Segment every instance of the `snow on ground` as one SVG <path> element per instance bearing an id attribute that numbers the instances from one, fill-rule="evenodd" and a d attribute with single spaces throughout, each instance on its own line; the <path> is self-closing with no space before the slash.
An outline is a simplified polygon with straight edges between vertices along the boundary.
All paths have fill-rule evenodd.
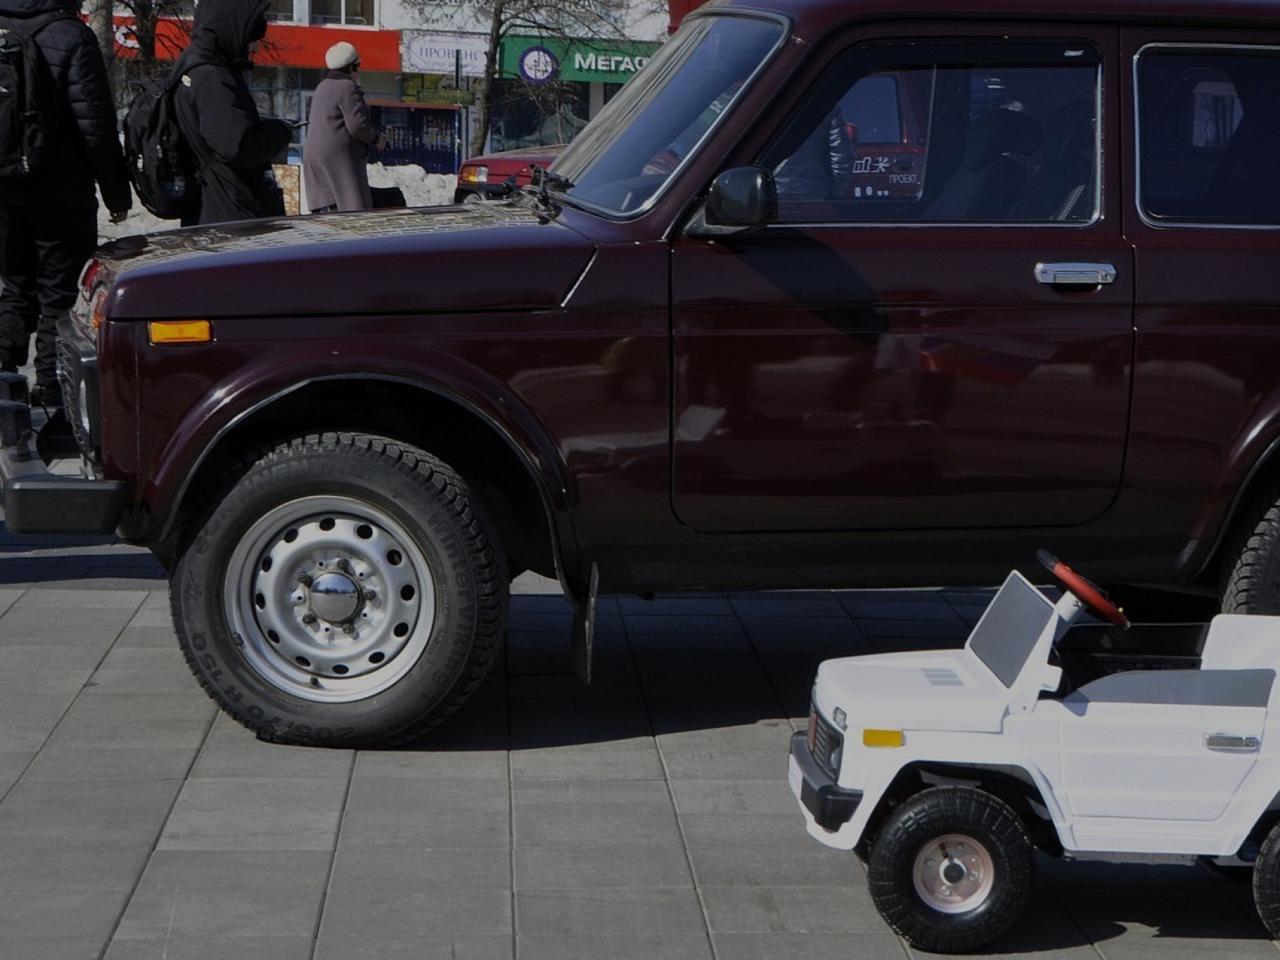
<path id="1" fill-rule="evenodd" d="M 369 165 L 370 186 L 384 187 L 397 186 L 403 191 L 409 207 L 451 204 L 457 179 L 454 175 L 427 174 L 421 166 L 413 165 L 389 167 L 379 163 Z M 162 221 L 148 213 L 135 196 L 133 206 L 127 219 L 122 224 L 110 224 L 107 210 L 99 202 L 98 221 L 99 238 L 102 242 L 124 236 L 174 229 L 178 227 L 177 221 Z M 303 198 L 303 210 L 307 209 Z"/>

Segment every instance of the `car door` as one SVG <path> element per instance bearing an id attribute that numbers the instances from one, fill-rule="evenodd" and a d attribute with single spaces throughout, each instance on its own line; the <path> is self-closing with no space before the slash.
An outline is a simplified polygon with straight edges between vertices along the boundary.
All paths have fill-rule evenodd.
<path id="1" fill-rule="evenodd" d="M 834 46 L 759 155 L 745 158 L 773 170 L 779 189 L 779 221 L 765 230 L 719 239 L 677 238 L 672 251 L 674 366 L 673 505 L 682 522 L 705 531 L 853 530 L 1079 524 L 1103 513 L 1116 493 L 1123 461 L 1132 355 L 1132 256 L 1120 230 L 1115 151 L 1102 149 L 1113 137 L 1116 34 L 1111 28 L 1000 27 L 999 36 L 954 39 L 943 29 L 915 26 L 864 33 Z"/>
<path id="2" fill-rule="evenodd" d="M 1083 687 L 1062 701 L 1067 710 L 1060 727 L 1063 795 L 1074 818 L 1211 821 L 1221 816 L 1259 757 L 1274 670 L 1209 670 L 1205 671 L 1154 671 L 1111 675 Z"/>

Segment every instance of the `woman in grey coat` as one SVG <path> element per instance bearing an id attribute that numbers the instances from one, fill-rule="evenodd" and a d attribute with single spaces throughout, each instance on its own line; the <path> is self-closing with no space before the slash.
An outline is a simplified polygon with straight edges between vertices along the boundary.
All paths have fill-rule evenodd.
<path id="1" fill-rule="evenodd" d="M 386 143 L 371 123 L 363 92 L 355 80 L 360 65 L 356 47 L 344 41 L 336 44 L 326 52 L 326 61 L 329 71 L 314 92 L 304 153 L 304 171 L 307 202 L 312 212 L 371 210 L 372 202 L 366 167 L 370 149 L 380 150 Z"/>

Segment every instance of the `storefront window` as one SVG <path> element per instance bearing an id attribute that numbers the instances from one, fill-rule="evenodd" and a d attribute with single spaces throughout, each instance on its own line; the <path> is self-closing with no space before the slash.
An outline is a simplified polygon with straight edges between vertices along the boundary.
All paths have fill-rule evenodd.
<path id="1" fill-rule="evenodd" d="M 292 0 L 270 0 L 266 14 L 268 20 L 274 22 L 291 22 L 295 20 L 294 5 Z"/>
<path id="2" fill-rule="evenodd" d="M 312 22 L 326 24 L 373 25 L 375 21 L 374 0 L 312 0 L 311 6 Z"/>

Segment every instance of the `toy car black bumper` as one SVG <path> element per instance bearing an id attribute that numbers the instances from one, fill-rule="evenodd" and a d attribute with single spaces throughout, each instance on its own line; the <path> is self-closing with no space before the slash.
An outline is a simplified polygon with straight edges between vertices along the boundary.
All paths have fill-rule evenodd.
<path id="1" fill-rule="evenodd" d="M 124 503 L 125 485 L 120 481 L 56 475 L 49 472 L 35 447 L 26 379 L 16 374 L 2 374 L 0 378 L 0 478 L 3 482 L 5 525 L 9 532 L 21 534 L 105 534 L 114 532 Z"/>
<path id="2" fill-rule="evenodd" d="M 804 733 L 794 734 L 791 742 L 790 753 L 800 771 L 799 800 L 810 813 L 821 828 L 833 832 L 852 819 L 862 800 L 862 792 L 839 787 L 832 778 L 818 766 L 811 753 Z"/>

